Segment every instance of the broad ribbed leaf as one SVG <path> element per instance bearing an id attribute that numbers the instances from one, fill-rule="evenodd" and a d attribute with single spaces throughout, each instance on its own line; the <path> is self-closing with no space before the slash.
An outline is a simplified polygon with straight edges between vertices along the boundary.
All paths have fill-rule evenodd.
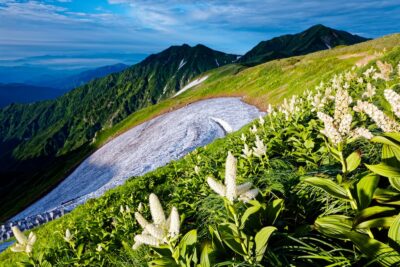
<path id="1" fill-rule="evenodd" d="M 325 178 L 313 177 L 309 177 L 311 178 L 305 178 L 303 181 L 314 186 L 318 187 L 322 189 L 331 195 L 337 198 L 348 200 L 350 200 L 349 199 L 347 195 L 346 190 L 337 184 L 330 180 Z"/>
<path id="2" fill-rule="evenodd" d="M 377 228 L 383 227 L 384 228 L 389 228 L 392 224 L 395 218 L 396 217 L 380 217 L 382 218 L 377 218 L 369 220 L 362 222 L 355 227 L 358 229 Z"/>
<path id="3" fill-rule="evenodd" d="M 361 155 L 360 151 L 356 151 L 352 153 L 346 158 L 346 160 L 347 172 L 351 172 L 357 168 L 361 162 Z"/>
<path id="4" fill-rule="evenodd" d="M 382 176 L 390 178 L 399 178 L 400 180 L 400 166 L 395 166 L 389 165 L 385 163 L 380 163 L 376 165 L 367 165 L 366 163 L 367 168 L 371 170 L 373 172 Z"/>
<path id="5" fill-rule="evenodd" d="M 389 181 L 392 187 L 396 189 L 396 190 L 400 192 L 400 179 L 396 178 L 389 178 Z"/>
<path id="6" fill-rule="evenodd" d="M 180 266 L 171 258 L 170 258 L 162 257 L 164 258 L 156 259 L 148 263 L 149 266 L 156 267 L 170 267 Z"/>
<path id="7" fill-rule="evenodd" d="M 278 229 L 272 226 L 268 226 L 263 228 L 256 234 L 255 238 L 256 250 L 256 261 L 259 262 L 262 260 L 264 254 L 267 247 L 268 241 L 273 232 L 277 230 Z"/>
<path id="8" fill-rule="evenodd" d="M 390 215 L 394 215 L 396 212 L 396 208 L 383 206 L 373 206 L 364 209 L 358 213 L 354 220 L 354 225 L 357 225 L 371 218 L 372 217 L 381 217 Z"/>
<path id="9" fill-rule="evenodd" d="M 377 261 L 383 266 L 391 267 L 392 266 L 398 266 L 400 262 L 400 255 L 394 249 L 387 245 L 383 243 L 364 234 L 359 233 L 355 231 L 351 231 L 346 234 L 349 239 L 359 248 L 361 252 L 368 256 L 369 258 Z"/>
<path id="10" fill-rule="evenodd" d="M 388 236 L 389 238 L 395 242 L 400 245 L 400 214 L 398 215 L 397 215 L 395 219 L 389 229 Z"/>
<path id="11" fill-rule="evenodd" d="M 361 210 L 367 208 L 370 204 L 374 194 L 375 190 L 376 189 L 379 182 L 379 176 L 375 174 L 369 174 L 360 179 L 356 186 L 357 194 L 358 206 L 359 210 Z"/>
<path id="12" fill-rule="evenodd" d="M 325 235 L 336 238 L 345 239 L 346 237 L 346 233 L 352 230 L 352 221 L 350 217 L 342 215 L 331 215 L 329 216 L 321 217 L 316 220 L 314 224 L 316 230 Z"/>

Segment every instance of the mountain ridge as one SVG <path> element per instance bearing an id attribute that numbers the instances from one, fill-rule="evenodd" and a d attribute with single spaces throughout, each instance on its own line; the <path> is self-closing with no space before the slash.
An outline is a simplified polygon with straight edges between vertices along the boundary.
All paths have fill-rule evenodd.
<path id="1" fill-rule="evenodd" d="M 239 59 L 238 62 L 249 65 L 256 65 L 275 59 L 283 58 L 307 54 L 313 52 L 327 49 L 331 49 L 339 45 L 350 45 L 369 40 L 370 39 L 351 34 L 345 31 L 332 29 L 321 24 L 317 24 L 297 34 L 288 34 L 273 38 L 259 43 Z"/>

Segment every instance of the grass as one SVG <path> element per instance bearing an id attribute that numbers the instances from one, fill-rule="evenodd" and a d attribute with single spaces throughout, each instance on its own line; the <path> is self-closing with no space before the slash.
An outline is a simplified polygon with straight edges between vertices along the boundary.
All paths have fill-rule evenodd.
<path id="1" fill-rule="evenodd" d="M 400 41 L 400 34 L 387 37 L 350 47 L 340 48 L 329 51 L 320 52 L 305 56 L 275 61 L 248 69 L 243 69 L 239 66 L 233 65 L 209 72 L 209 78 L 204 83 L 192 90 L 186 92 L 177 98 L 169 99 L 158 104 L 135 113 L 116 126 L 101 133 L 97 137 L 93 147 L 99 147 L 110 139 L 140 123 L 161 114 L 198 100 L 222 96 L 241 96 L 247 102 L 255 105 L 264 110 L 269 103 L 274 104 L 280 103 L 284 97 L 310 89 L 334 74 L 345 70 L 366 57 L 370 59 L 385 56 L 376 53 L 386 48 L 387 53 L 393 50 L 399 62 L 400 51 L 399 47 L 395 47 Z M 242 132 L 247 131 L 248 127 L 223 139 L 217 140 L 205 148 L 201 148 L 183 159 L 169 164 L 152 172 L 140 177 L 134 177 L 121 186 L 111 190 L 102 197 L 88 202 L 62 218 L 35 229 L 38 236 L 38 242 L 34 249 L 56 254 L 65 228 L 78 229 L 90 234 L 87 238 L 91 242 L 99 242 L 106 238 L 98 228 L 107 229 L 112 222 L 112 218 L 118 215 L 119 205 L 127 203 L 137 205 L 139 201 L 144 201 L 149 192 L 154 192 L 164 199 L 175 199 L 176 203 L 171 204 L 181 203 L 179 210 L 187 210 L 187 228 L 197 227 L 195 223 L 207 218 L 208 214 L 195 214 L 190 211 L 192 205 L 197 205 L 196 198 L 202 198 L 203 205 L 208 203 L 203 201 L 206 196 L 203 183 L 192 182 L 197 178 L 193 174 L 192 165 L 200 163 L 215 177 L 223 177 L 223 163 L 226 151 L 235 147 L 237 154 L 241 147 L 233 146 Z M 299 174 L 293 171 L 284 160 L 272 162 L 280 170 L 286 170 L 286 172 L 265 173 L 262 169 L 254 169 L 243 171 L 238 174 L 242 180 L 249 175 L 257 182 L 268 188 L 271 178 L 275 182 L 284 181 L 284 184 L 275 184 L 277 191 L 285 195 L 288 189 L 284 185 L 297 184 Z M 0 266 L 15 266 L 15 262 L 20 260 L 21 255 L 7 251 L 0 255 Z M 119 258 L 122 248 L 122 244 L 110 244 L 120 250 L 111 250 L 107 257 L 112 258 Z M 134 232 L 129 232 L 123 239 L 132 242 Z M 184 195 L 180 193 L 197 192 L 199 194 Z M 193 199 L 185 203 L 185 197 Z M 86 245 L 95 247 L 96 243 Z M 121 242 L 114 238 L 112 242 Z M 206 206 L 203 210 L 211 211 Z M 133 264 L 127 259 L 126 264 Z M 142 261 L 146 260 L 145 255 Z"/>
<path id="2" fill-rule="evenodd" d="M 194 102 L 210 98 L 234 96 L 241 97 L 245 102 L 256 106 L 262 110 L 266 110 L 268 104 L 274 105 L 281 102 L 285 97 L 300 93 L 307 89 L 312 89 L 322 81 L 329 79 L 334 74 L 350 68 L 358 62 L 365 64 L 369 61 L 380 57 L 383 50 L 389 52 L 400 43 L 400 33 L 388 36 L 351 46 L 337 48 L 318 52 L 307 55 L 272 61 L 250 68 L 235 64 L 222 67 L 205 73 L 209 78 L 198 86 L 185 92 L 177 97 L 164 100 L 157 104 L 140 110 L 132 114 L 122 121 L 110 128 L 100 131 L 92 143 L 83 145 L 80 149 L 68 153 L 60 157 L 52 159 L 53 163 L 48 171 L 37 175 L 38 180 L 47 181 L 39 187 L 33 187 L 18 199 L 10 199 L 5 201 L 10 205 L 0 210 L 0 222 L 5 220 L 24 208 L 28 203 L 32 203 L 48 192 L 68 175 L 87 157 L 104 144 L 133 127 L 160 115 Z"/>

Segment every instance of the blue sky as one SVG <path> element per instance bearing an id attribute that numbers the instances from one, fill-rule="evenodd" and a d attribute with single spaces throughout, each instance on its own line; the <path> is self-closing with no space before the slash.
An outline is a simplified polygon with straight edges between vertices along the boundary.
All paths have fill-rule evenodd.
<path id="1" fill-rule="evenodd" d="M 327 26 L 348 31 L 367 37 L 376 37 L 400 31 L 400 0 L 385 1 L 379 0 L 342 0 L 328 1 L 268 0 L 262 1 L 240 0 L 227 1 L 219 0 L 192 1 L 178 0 L 43 0 L 0 0 L 0 60 L 43 55 L 67 55 L 71 56 L 94 55 L 135 53 L 142 54 L 155 53 L 173 44 L 193 44 L 202 43 L 215 49 L 233 53 L 242 54 L 261 41 L 283 34 L 299 32 L 315 24 L 321 23 Z"/>

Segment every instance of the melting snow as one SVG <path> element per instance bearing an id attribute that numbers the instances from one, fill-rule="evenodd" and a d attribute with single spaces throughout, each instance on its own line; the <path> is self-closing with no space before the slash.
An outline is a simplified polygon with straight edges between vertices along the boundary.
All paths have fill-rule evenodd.
<path id="1" fill-rule="evenodd" d="M 255 107 L 242 102 L 239 98 L 217 98 L 197 102 L 155 118 L 133 128 L 109 142 L 95 152 L 80 164 L 74 172 L 49 193 L 38 201 L 11 219 L 16 220 L 60 207 L 63 202 L 66 210 L 70 210 L 92 198 L 99 197 L 108 190 L 124 183 L 129 177 L 142 175 L 157 168 L 182 157 L 197 147 L 206 145 L 215 139 L 222 137 L 228 132 L 236 131 L 251 121 L 263 114 Z"/>
<path id="2" fill-rule="evenodd" d="M 210 117 L 210 119 L 216 122 L 223 128 L 226 133 L 230 133 L 233 132 L 233 129 L 231 125 L 227 122 L 222 119 L 213 117 Z"/>
<path id="3" fill-rule="evenodd" d="M 187 63 L 183 58 L 180 62 L 180 63 L 177 70 L 179 70 Z"/>
<path id="4" fill-rule="evenodd" d="M 220 66 L 220 65 L 217 59 L 215 59 L 215 61 L 218 67 Z"/>
<path id="5" fill-rule="evenodd" d="M 208 76 L 204 76 L 204 77 L 199 78 L 192 81 L 190 83 L 185 86 L 174 95 L 174 97 L 175 97 L 186 91 L 191 88 L 198 85 L 203 82 L 208 78 Z"/>

